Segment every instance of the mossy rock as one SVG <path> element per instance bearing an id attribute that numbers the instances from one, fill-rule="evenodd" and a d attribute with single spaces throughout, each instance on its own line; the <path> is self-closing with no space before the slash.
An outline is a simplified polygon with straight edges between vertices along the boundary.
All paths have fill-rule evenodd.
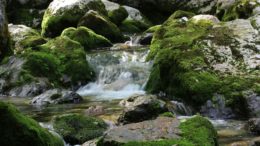
<path id="1" fill-rule="evenodd" d="M 146 33 L 153 33 L 160 29 L 161 25 L 157 25 L 153 26 L 149 28 L 144 32 Z"/>
<path id="2" fill-rule="evenodd" d="M 98 13 L 99 12 L 93 11 L 88 11 L 81 19 L 78 24 L 78 26 L 84 26 L 88 28 L 93 30 L 94 32 L 107 38 L 111 41 L 114 42 L 119 42 L 123 40 L 123 36 L 121 32 L 117 26 L 107 18 Z"/>
<path id="3" fill-rule="evenodd" d="M 106 38 L 102 36 L 97 34 L 91 30 L 85 27 L 73 28 L 71 27 L 66 29 L 62 32 L 61 36 L 66 36 L 73 40 L 78 42 L 83 46 L 84 46 L 85 51 L 89 51 L 97 48 L 104 47 L 108 47 L 112 46 L 112 43 Z"/>
<path id="4" fill-rule="evenodd" d="M 126 20 L 122 22 L 122 23 L 119 27 L 122 32 L 133 33 L 139 33 L 144 31 L 148 28 L 149 28 L 150 25 L 144 23 L 139 21 L 131 20 Z"/>
<path id="5" fill-rule="evenodd" d="M 42 26 L 42 35 L 48 37 L 55 37 L 61 34 L 61 33 L 65 28 L 78 26 L 77 25 L 78 21 L 84 16 L 84 14 L 90 10 L 94 10 L 105 16 L 107 16 L 107 12 L 103 3 L 99 0 L 93 0 L 87 1 L 81 0 L 80 2 L 78 1 L 74 1 L 66 3 L 63 2 L 65 1 L 59 0 L 54 0 L 49 6 L 45 12 L 41 26 Z"/>
<path id="6" fill-rule="evenodd" d="M 114 23 L 117 25 L 119 25 L 128 17 L 128 13 L 124 7 L 120 6 L 119 8 L 109 12 L 108 15 L 109 19 Z"/>
<path id="7" fill-rule="evenodd" d="M 235 26 L 242 25 L 240 26 L 248 25 L 248 22 L 244 22 L 243 20 L 227 23 L 212 24 L 205 20 L 194 23 L 190 20 L 186 22 L 175 19 L 172 15 L 155 33 L 152 41 L 151 50 L 148 56 L 147 60 L 154 60 L 154 64 L 148 81 L 146 87 L 147 91 L 154 94 L 164 92 L 168 97 L 181 99 L 192 105 L 196 109 L 197 109 L 208 100 L 212 99 L 216 93 L 224 95 L 227 106 L 231 107 L 237 115 L 241 115 L 246 116 L 248 113 L 248 107 L 245 102 L 247 95 L 243 94 L 246 91 L 258 92 L 257 86 L 259 72 L 256 67 L 249 70 L 245 68 L 246 64 L 241 57 L 241 52 L 233 47 L 252 50 L 241 46 L 243 45 L 236 41 L 235 30 L 232 30 L 233 24 Z M 235 65 L 237 64 L 235 68 L 238 73 L 229 74 L 234 70 L 222 71 L 215 67 L 211 62 L 219 62 L 219 65 L 225 61 L 226 56 L 220 56 L 221 46 L 225 46 L 231 50 Z M 216 45 L 209 45 L 209 42 Z M 242 33 L 243 35 L 249 35 L 246 33 Z M 215 58 L 212 60 L 209 58 Z"/>
<path id="8" fill-rule="evenodd" d="M 37 122 L 30 118 L 21 114 L 14 106 L 1 102 L 0 103 L 0 118 L 1 116 L 0 125 L 0 131 L 1 137 L 0 139 L 1 145 L 5 145 L 14 146 L 21 145 L 21 144 L 29 146 L 62 146 L 64 145 L 62 140 L 56 136 L 52 135 L 48 130 L 41 127 Z"/>
<path id="9" fill-rule="evenodd" d="M 183 17 L 192 18 L 194 15 L 195 17 L 195 14 L 191 12 L 180 10 L 178 10 L 175 12 L 174 13 L 171 17 L 173 18 L 171 19 L 179 19 Z"/>
<path id="10" fill-rule="evenodd" d="M 75 114 L 69 114 L 71 115 L 67 115 L 56 117 L 54 120 L 54 128 L 64 139 L 67 143 L 74 144 L 82 144 L 87 141 L 102 136 L 104 132 L 107 128 L 107 126 L 105 122 L 99 119 L 93 117 L 89 117 Z"/>

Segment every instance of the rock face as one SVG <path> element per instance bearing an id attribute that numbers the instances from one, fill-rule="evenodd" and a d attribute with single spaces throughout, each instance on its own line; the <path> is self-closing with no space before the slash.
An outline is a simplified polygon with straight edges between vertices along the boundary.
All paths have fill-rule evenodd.
<path id="1" fill-rule="evenodd" d="M 62 146 L 64 145 L 61 139 L 56 136 L 53 135 L 45 129 L 44 129 L 35 121 L 21 114 L 14 106 L 1 102 L 0 103 L 0 119 L 1 117 L 0 126 L 0 134 L 2 135 L 0 139 L 1 145 L 5 145 L 14 146 L 20 145 L 21 143 L 24 145 L 47 146 L 45 145 L 52 146 Z"/>
<path id="2" fill-rule="evenodd" d="M 87 141 L 102 136 L 107 127 L 106 123 L 103 121 L 102 120 L 91 117 L 87 117 L 79 115 L 73 114 L 69 114 L 71 115 L 65 115 L 57 117 L 54 120 L 54 128 L 64 139 L 67 143 L 75 145 L 76 144 L 82 144 Z"/>
<path id="3" fill-rule="evenodd" d="M 154 120 L 146 121 L 117 127 L 113 129 L 109 130 L 103 138 L 103 139 L 98 142 L 97 146 L 105 146 L 112 145 L 110 146 L 137 145 L 176 145 L 174 144 L 180 145 L 184 144 L 189 145 L 198 145 L 203 143 L 208 146 L 213 146 L 218 145 L 216 138 L 217 134 L 212 125 L 209 121 L 201 117 L 197 116 L 180 123 L 178 119 L 166 117 L 160 117 Z"/>
<path id="4" fill-rule="evenodd" d="M 226 106 L 231 108 L 235 114 L 245 118 L 249 116 L 250 110 L 248 107 L 246 99 L 251 95 L 259 96 L 259 68 L 260 64 L 259 57 L 259 39 L 258 30 L 252 26 L 250 20 L 238 19 L 233 21 L 221 23 L 214 23 L 210 20 L 202 19 L 195 23 L 192 19 L 186 21 L 174 18 L 175 14 L 173 14 L 154 35 L 151 47 L 151 51 L 147 59 L 154 59 L 155 62 L 147 85 L 146 90 L 152 93 L 158 93 L 163 92 L 167 94 L 165 95 L 178 97 L 195 106 L 201 105 L 213 98 L 215 94 L 223 95 L 225 100 Z"/>
<path id="5" fill-rule="evenodd" d="M 59 89 L 51 89 L 53 90 L 49 90 L 40 95 L 33 98 L 31 102 L 31 104 L 36 105 L 43 105 L 54 104 L 71 103 L 78 103 L 82 101 L 83 100 L 81 96 L 76 93 L 72 91 L 70 91 Z"/>
<path id="6" fill-rule="evenodd" d="M 123 100 L 119 103 L 125 108 L 123 112 L 120 116 L 118 120 L 118 123 L 121 124 L 125 124 L 129 123 L 138 122 L 146 120 L 157 117 L 160 114 L 167 111 L 166 104 L 164 101 L 157 99 L 157 97 L 152 95 L 134 95 L 134 96 L 127 98 L 129 99 Z"/>
<path id="7" fill-rule="evenodd" d="M 60 35 L 60 34 L 64 28 L 76 26 L 81 17 L 83 17 L 85 13 L 89 11 L 90 10 L 95 10 L 101 13 L 102 14 L 107 15 L 106 12 L 104 4 L 99 0 L 75 0 L 71 1 L 65 0 L 53 0 L 55 1 L 51 2 L 44 15 L 42 25 L 42 35 L 45 36 L 52 37 Z"/>
<path id="8" fill-rule="evenodd" d="M 9 39 L 8 26 L 7 26 L 8 24 L 5 10 L 6 2 L 5 0 L 0 0 L 0 60 L 2 60 L 3 56 L 8 53 L 10 48 L 9 43 Z"/>
<path id="9" fill-rule="evenodd" d="M 88 12 L 81 18 L 81 19 L 78 24 L 78 26 L 84 26 L 91 29 L 96 33 L 104 36 L 113 42 L 123 41 L 123 36 L 121 33 L 121 32 L 117 26 L 109 20 L 105 18 L 96 11 L 92 11 L 92 10 Z"/>

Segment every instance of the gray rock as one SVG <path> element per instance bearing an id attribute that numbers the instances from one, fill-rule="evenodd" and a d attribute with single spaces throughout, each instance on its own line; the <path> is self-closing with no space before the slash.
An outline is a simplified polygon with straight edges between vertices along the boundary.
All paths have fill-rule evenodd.
<path id="1" fill-rule="evenodd" d="M 31 102 L 31 104 L 36 105 L 43 105 L 54 104 L 71 103 L 78 103 L 82 101 L 83 100 L 81 96 L 76 93 L 72 91 L 69 91 L 61 89 L 51 89 L 53 90 L 49 90 L 40 95 L 33 98 Z"/>
<path id="2" fill-rule="evenodd" d="M 8 22 L 6 16 L 5 8 L 6 4 L 6 1 L 4 0 L 0 0 L 0 62 L 2 59 L 2 57 L 10 51 L 9 40 L 8 25 L 7 27 Z"/>
<path id="3" fill-rule="evenodd" d="M 120 126 L 109 131 L 107 133 L 104 137 L 103 144 L 105 145 L 109 145 L 113 143 L 126 143 L 132 141 L 154 141 L 162 139 L 178 139 L 180 134 L 179 126 L 180 124 L 179 120 L 178 120 L 174 118 L 162 117 L 156 118 L 158 119 L 148 121 Z"/>
<path id="4" fill-rule="evenodd" d="M 260 96 L 257 94 L 252 92 L 248 92 L 247 96 L 246 94 L 246 99 L 249 111 L 250 117 L 255 117 L 260 118 Z"/>
<path id="5" fill-rule="evenodd" d="M 118 123 L 121 124 L 126 124 L 130 123 L 139 122 L 157 117 L 160 114 L 167 111 L 166 103 L 163 101 L 158 99 L 156 96 L 152 95 L 135 95 L 133 96 L 132 96 L 127 99 L 121 101 L 120 104 L 121 106 L 125 107 L 124 111 L 121 114 L 118 119 Z"/>

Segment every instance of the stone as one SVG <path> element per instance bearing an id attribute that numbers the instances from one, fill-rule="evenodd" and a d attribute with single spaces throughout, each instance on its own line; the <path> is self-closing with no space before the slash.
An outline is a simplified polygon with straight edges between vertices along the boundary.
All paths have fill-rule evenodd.
<path id="1" fill-rule="evenodd" d="M 6 2 L 6 0 L 0 0 L 0 62 L 4 56 L 5 55 L 10 53 L 10 49 L 9 42 L 10 41 L 8 30 L 8 23 L 5 10 Z"/>
<path id="2" fill-rule="evenodd" d="M 59 89 L 52 89 L 45 92 L 40 95 L 37 96 L 32 99 L 31 104 L 40 106 L 44 105 L 55 104 L 74 103 L 78 103 L 82 101 L 84 99 L 81 96 L 76 93 L 72 91 L 70 91 Z"/>
<path id="3" fill-rule="evenodd" d="M 156 96 L 152 95 L 134 95 L 126 99 L 121 101 L 120 104 L 122 106 L 125 108 L 123 112 L 120 115 L 118 119 L 118 123 L 121 124 L 126 124 L 135 122 L 139 122 L 157 117 L 158 115 L 167 111 L 166 104 L 165 102 L 157 98 Z"/>
<path id="4" fill-rule="evenodd" d="M 253 119 L 249 119 L 246 125 L 247 126 L 245 126 L 248 131 L 253 133 L 254 134 L 259 135 L 260 133 L 260 119 L 258 118 L 251 118 Z"/>
<path id="5" fill-rule="evenodd" d="M 195 22 L 195 24 L 200 22 L 201 21 L 205 21 L 209 23 L 216 24 L 220 22 L 218 18 L 212 15 L 195 15 L 197 16 L 193 16 L 191 19 L 191 22 L 192 20 L 194 24 Z"/>
<path id="6" fill-rule="evenodd" d="M 95 106 L 92 106 L 85 110 L 85 114 L 89 116 L 96 116 L 101 115 L 105 113 L 105 110 L 103 106 L 97 106 L 99 105 Z"/>

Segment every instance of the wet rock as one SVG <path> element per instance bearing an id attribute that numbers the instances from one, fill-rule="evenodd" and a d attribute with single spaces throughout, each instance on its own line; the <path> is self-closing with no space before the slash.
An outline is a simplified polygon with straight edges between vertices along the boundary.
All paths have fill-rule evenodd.
<path id="1" fill-rule="evenodd" d="M 153 33 L 146 33 L 143 35 L 142 36 L 140 40 L 140 44 L 143 45 L 150 45 L 153 37 Z"/>
<path id="2" fill-rule="evenodd" d="M 250 113 L 249 112 L 250 116 L 251 117 L 255 117 L 260 118 L 260 106 L 259 108 L 260 102 L 260 96 L 255 93 L 251 92 L 249 92 L 249 95 L 248 93 L 246 99 L 247 103 Z"/>
<path id="3" fill-rule="evenodd" d="M 8 23 L 5 10 L 6 2 L 5 0 L 0 0 L 0 61 L 1 61 L 4 55 L 9 53 L 10 52 L 9 39 L 8 27 Z"/>
<path id="4" fill-rule="evenodd" d="M 85 114 L 89 116 L 94 116 L 101 115 L 105 113 L 105 111 L 104 107 L 100 106 L 93 106 L 89 107 L 86 111 L 85 109 Z"/>
<path id="5" fill-rule="evenodd" d="M 138 122 L 154 118 L 158 116 L 160 114 L 167 111 L 166 104 L 164 101 L 160 100 L 155 96 L 151 95 L 136 95 L 132 96 L 127 99 L 121 101 L 120 104 L 121 106 L 125 107 L 124 111 L 123 111 L 118 119 L 118 123 L 121 124 L 125 124 L 129 123 Z"/>
<path id="6" fill-rule="evenodd" d="M 92 140 L 86 142 L 81 146 L 97 146 L 97 144 L 99 140 L 100 139 L 96 139 Z"/>
<path id="7" fill-rule="evenodd" d="M 81 18 L 81 19 L 78 24 L 78 26 L 84 26 L 91 29 L 96 33 L 100 35 L 104 36 L 113 42 L 119 42 L 123 40 L 123 36 L 121 32 L 117 26 L 109 20 L 105 18 L 96 11 L 91 11 L 93 10 L 89 11 Z"/>
<path id="8" fill-rule="evenodd" d="M 75 0 L 71 1 L 63 0 L 55 0 L 51 2 L 44 15 L 42 25 L 42 34 L 43 36 L 54 37 L 60 35 L 60 34 L 65 28 L 70 27 L 76 26 L 81 17 L 83 17 L 85 13 L 89 11 L 89 10 L 93 10 L 97 11 L 101 14 L 107 15 L 107 12 L 103 3 L 99 0 Z"/>
<path id="9" fill-rule="evenodd" d="M 247 130 L 257 135 L 259 135 L 260 133 L 260 118 L 253 118 L 249 120 L 246 125 Z"/>
<path id="10" fill-rule="evenodd" d="M 70 91 L 59 89 L 53 89 L 45 92 L 40 95 L 37 96 L 32 99 L 31 104 L 36 105 L 42 105 L 55 104 L 72 103 L 78 103 L 82 101 L 84 99 L 81 96 L 76 93 L 72 91 Z"/>

